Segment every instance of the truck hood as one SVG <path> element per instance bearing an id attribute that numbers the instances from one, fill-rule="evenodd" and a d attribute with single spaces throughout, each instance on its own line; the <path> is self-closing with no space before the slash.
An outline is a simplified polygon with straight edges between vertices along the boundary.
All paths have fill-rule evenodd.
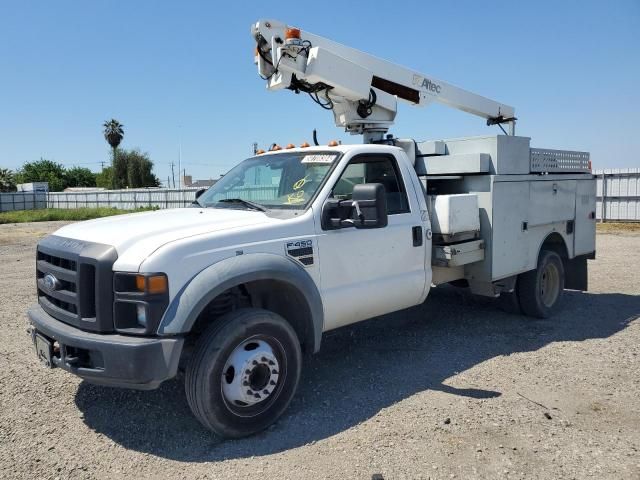
<path id="1" fill-rule="evenodd" d="M 237 209 L 189 208 L 179 208 L 122 215 L 80 222 L 65 226 L 55 232 L 56 236 L 76 239 L 114 246 L 120 258 L 126 252 L 128 257 L 131 253 L 141 261 L 157 249 L 170 242 L 197 235 L 267 223 L 279 222 L 279 220 L 271 218 L 262 212 Z"/>

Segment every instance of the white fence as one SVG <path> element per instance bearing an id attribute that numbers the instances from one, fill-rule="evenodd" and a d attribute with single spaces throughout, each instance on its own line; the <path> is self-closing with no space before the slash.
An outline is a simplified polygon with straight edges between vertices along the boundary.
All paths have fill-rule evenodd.
<path id="1" fill-rule="evenodd" d="M 593 173 L 597 176 L 597 194 L 596 216 L 601 221 L 640 221 L 640 168 L 631 168 L 627 169 L 614 169 L 598 170 Z"/>
<path id="2" fill-rule="evenodd" d="M 155 189 L 133 189 L 90 192 L 55 192 L 47 193 L 39 192 L 33 193 L 21 192 L 0 194 L 0 211 L 4 211 L 47 208 L 113 207 L 123 209 L 134 209 L 143 207 L 174 208 L 189 206 L 194 200 L 197 189 Z M 640 168 L 629 169 L 617 169 L 599 170 L 594 172 L 597 178 L 597 199 L 596 216 L 599 221 L 640 221 Z M 277 198 L 277 187 L 265 186 L 257 186 L 242 192 L 244 198 L 256 200 Z M 238 196 L 239 191 L 235 191 L 233 196 Z"/>
<path id="3" fill-rule="evenodd" d="M 14 192 L 12 193 L 0 193 L 0 212 L 19 210 L 29 210 L 43 208 L 47 208 L 47 193 L 43 192 Z"/>
<path id="4" fill-rule="evenodd" d="M 48 194 L 47 207 L 69 209 L 87 207 L 111 207 L 130 210 L 144 207 L 149 208 L 179 208 L 191 205 L 199 188 L 175 189 L 137 189 L 109 190 L 93 192 L 53 192 Z M 234 190 L 227 195 L 234 197 L 240 196 L 249 200 L 255 200 L 276 199 L 278 186 L 253 186 L 245 188 L 241 191 Z"/>
<path id="5" fill-rule="evenodd" d="M 86 207 L 109 207 L 132 210 L 144 207 L 149 208 L 176 208 L 189 206 L 195 199 L 195 195 L 198 189 L 136 189 L 110 190 L 91 192 L 50 192 L 47 197 L 47 204 L 48 208 L 72 209 Z"/>

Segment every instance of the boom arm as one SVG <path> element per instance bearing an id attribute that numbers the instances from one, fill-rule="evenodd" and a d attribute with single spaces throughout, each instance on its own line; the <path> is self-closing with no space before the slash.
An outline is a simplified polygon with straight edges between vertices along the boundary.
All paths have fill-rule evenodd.
<path id="1" fill-rule="evenodd" d="M 257 43 L 255 59 L 260 76 L 265 79 L 269 90 L 287 89 L 307 93 L 320 105 L 333 111 L 336 125 L 343 127 L 352 134 L 365 134 L 365 140 L 379 140 L 393 123 L 397 109 L 397 99 L 413 105 L 423 106 L 435 101 L 486 119 L 488 125 L 508 123 L 510 127 L 510 134 L 514 134 L 515 127 L 514 108 L 462 89 L 442 81 L 381 59 L 322 37 L 288 26 L 280 21 L 260 20 L 252 26 L 252 34 Z"/>

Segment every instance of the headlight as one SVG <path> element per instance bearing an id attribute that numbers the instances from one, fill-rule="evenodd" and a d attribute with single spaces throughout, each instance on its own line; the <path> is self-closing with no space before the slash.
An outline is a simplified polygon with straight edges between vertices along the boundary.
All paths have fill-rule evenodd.
<path id="1" fill-rule="evenodd" d="M 168 305 L 169 296 L 168 289 L 168 279 L 164 273 L 145 273 L 141 274 L 118 272 L 114 276 L 114 326 L 116 331 L 123 333 L 142 335 L 150 335 L 155 334 L 158 325 Z"/>
<path id="2" fill-rule="evenodd" d="M 138 324 L 146 328 L 147 324 L 146 310 L 146 306 L 143 304 L 138 304 L 136 305 L 137 313 L 137 320 Z"/>

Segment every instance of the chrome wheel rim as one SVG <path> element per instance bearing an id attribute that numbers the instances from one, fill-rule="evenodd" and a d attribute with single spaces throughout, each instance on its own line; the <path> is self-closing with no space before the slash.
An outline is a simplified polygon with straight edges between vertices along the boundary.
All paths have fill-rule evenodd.
<path id="1" fill-rule="evenodd" d="M 285 366 L 286 362 L 282 345 L 274 337 L 256 336 L 245 340 L 238 344 L 229 355 L 222 372 L 221 385 L 222 397 L 228 409 L 238 416 L 255 416 L 267 409 L 279 395 L 285 375 Z"/>

